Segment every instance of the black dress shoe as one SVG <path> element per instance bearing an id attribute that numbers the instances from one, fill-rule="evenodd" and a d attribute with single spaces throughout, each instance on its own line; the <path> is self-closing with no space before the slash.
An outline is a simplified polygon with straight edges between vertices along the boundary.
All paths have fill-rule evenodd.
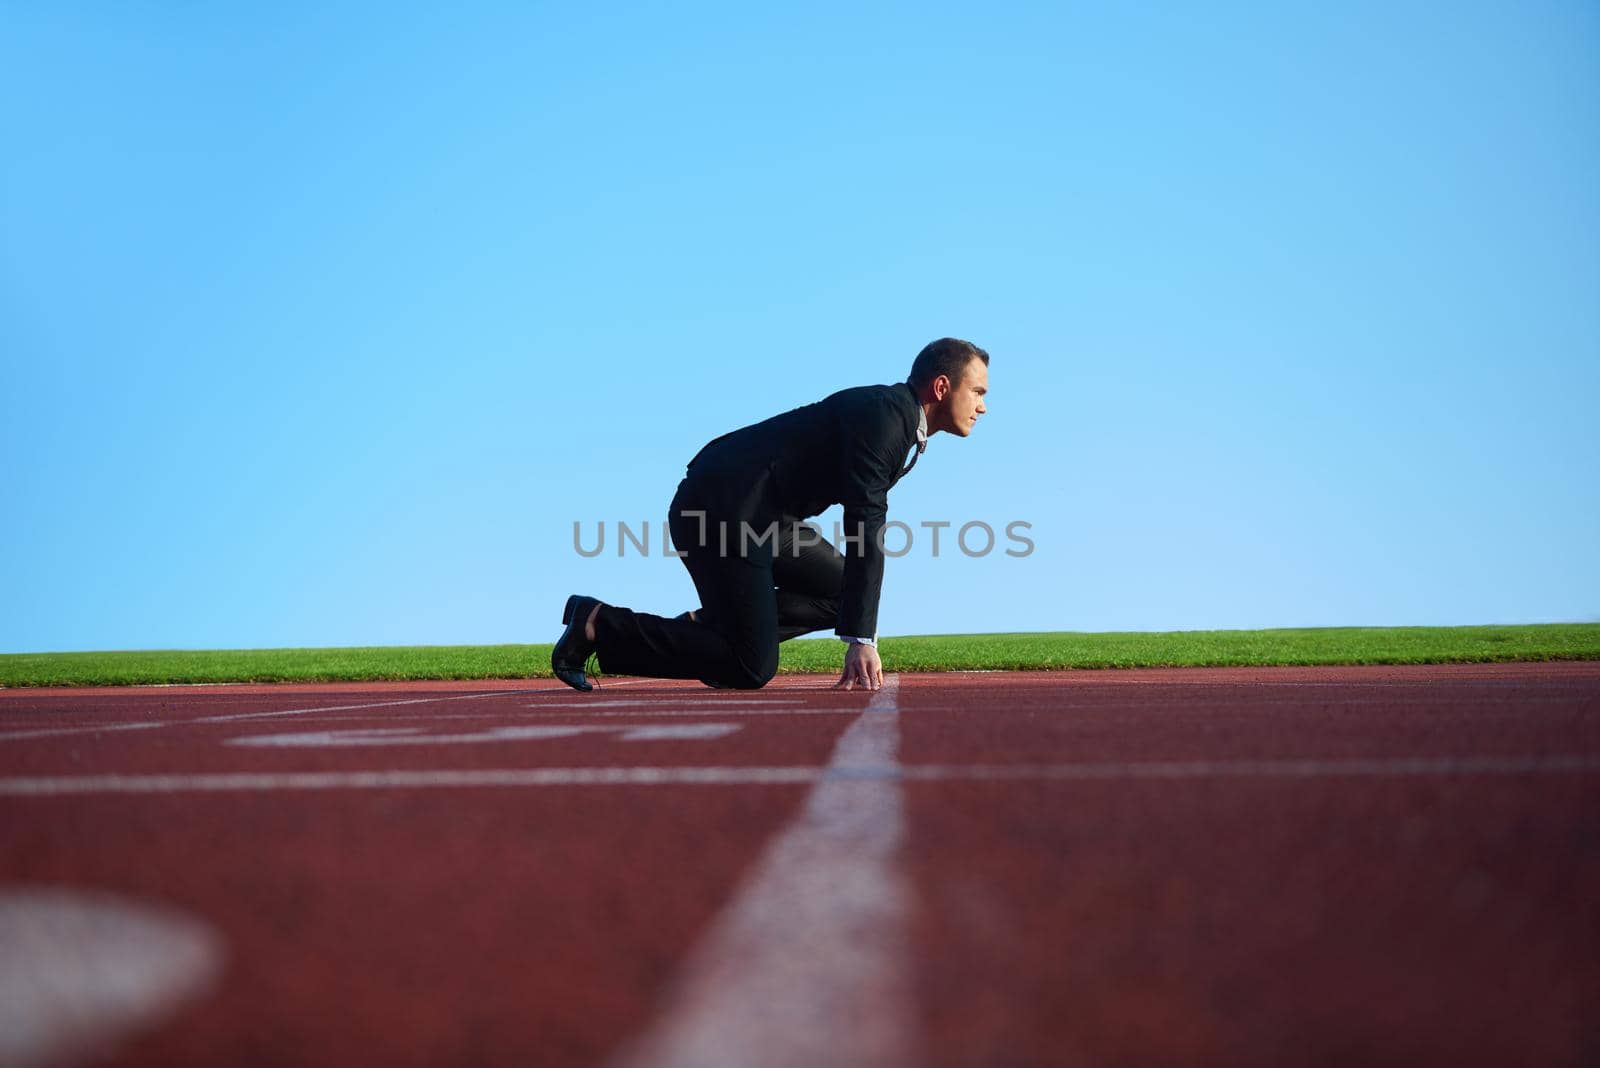
<path id="1" fill-rule="evenodd" d="M 596 646 L 585 637 L 585 625 L 592 608 L 601 603 L 596 598 L 580 595 L 571 595 L 566 602 L 562 616 L 566 629 L 553 647 L 551 661 L 553 674 L 564 683 L 577 690 L 587 692 L 593 689 L 585 674 L 584 664 Z"/>

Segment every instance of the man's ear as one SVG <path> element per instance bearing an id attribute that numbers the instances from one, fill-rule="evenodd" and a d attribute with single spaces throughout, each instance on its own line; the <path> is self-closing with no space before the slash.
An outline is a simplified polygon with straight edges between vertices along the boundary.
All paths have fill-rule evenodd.
<path id="1" fill-rule="evenodd" d="M 933 393 L 936 400 L 943 400 L 948 393 L 951 387 L 950 379 L 946 375 L 941 375 L 936 377 L 933 383 Z"/>

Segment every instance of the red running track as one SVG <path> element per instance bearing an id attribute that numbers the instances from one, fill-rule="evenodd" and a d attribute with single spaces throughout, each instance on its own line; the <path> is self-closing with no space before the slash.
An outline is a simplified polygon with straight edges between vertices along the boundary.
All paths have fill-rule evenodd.
<path id="1" fill-rule="evenodd" d="M 1586 1064 L 1600 1051 L 1600 663 L 1517 665 L 902 675 L 880 695 L 833 692 L 820 677 L 785 677 L 753 694 L 626 678 L 583 696 L 549 682 L 0 691 L 0 941 L 0 1030 L 28 1037 L 0 1047 L 0 1064 L 1024 1064 Z M 107 995 L 119 967 L 144 977 L 143 990 Z"/>

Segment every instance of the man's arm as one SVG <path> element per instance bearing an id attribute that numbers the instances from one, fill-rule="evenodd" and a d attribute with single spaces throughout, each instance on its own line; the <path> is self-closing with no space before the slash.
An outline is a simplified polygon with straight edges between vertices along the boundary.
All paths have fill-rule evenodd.
<path id="1" fill-rule="evenodd" d="M 902 429 L 890 412 L 864 407 L 860 410 L 842 412 L 841 423 L 845 437 L 841 447 L 843 536 L 839 547 L 845 560 L 843 584 L 836 633 L 845 638 L 875 639 L 884 564 L 881 539 L 887 511 L 887 495 L 907 447 Z M 850 652 L 871 646 L 852 645 Z"/>

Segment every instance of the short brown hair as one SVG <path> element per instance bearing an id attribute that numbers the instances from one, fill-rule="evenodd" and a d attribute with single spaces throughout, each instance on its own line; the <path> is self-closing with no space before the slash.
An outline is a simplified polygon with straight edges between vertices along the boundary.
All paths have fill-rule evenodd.
<path id="1" fill-rule="evenodd" d="M 953 383 L 957 383 L 972 359 L 977 356 L 987 367 L 990 355 L 983 349 L 965 340 L 946 337 L 931 342 L 922 349 L 915 359 L 907 381 L 912 388 L 918 391 L 941 375 L 947 376 Z"/>

